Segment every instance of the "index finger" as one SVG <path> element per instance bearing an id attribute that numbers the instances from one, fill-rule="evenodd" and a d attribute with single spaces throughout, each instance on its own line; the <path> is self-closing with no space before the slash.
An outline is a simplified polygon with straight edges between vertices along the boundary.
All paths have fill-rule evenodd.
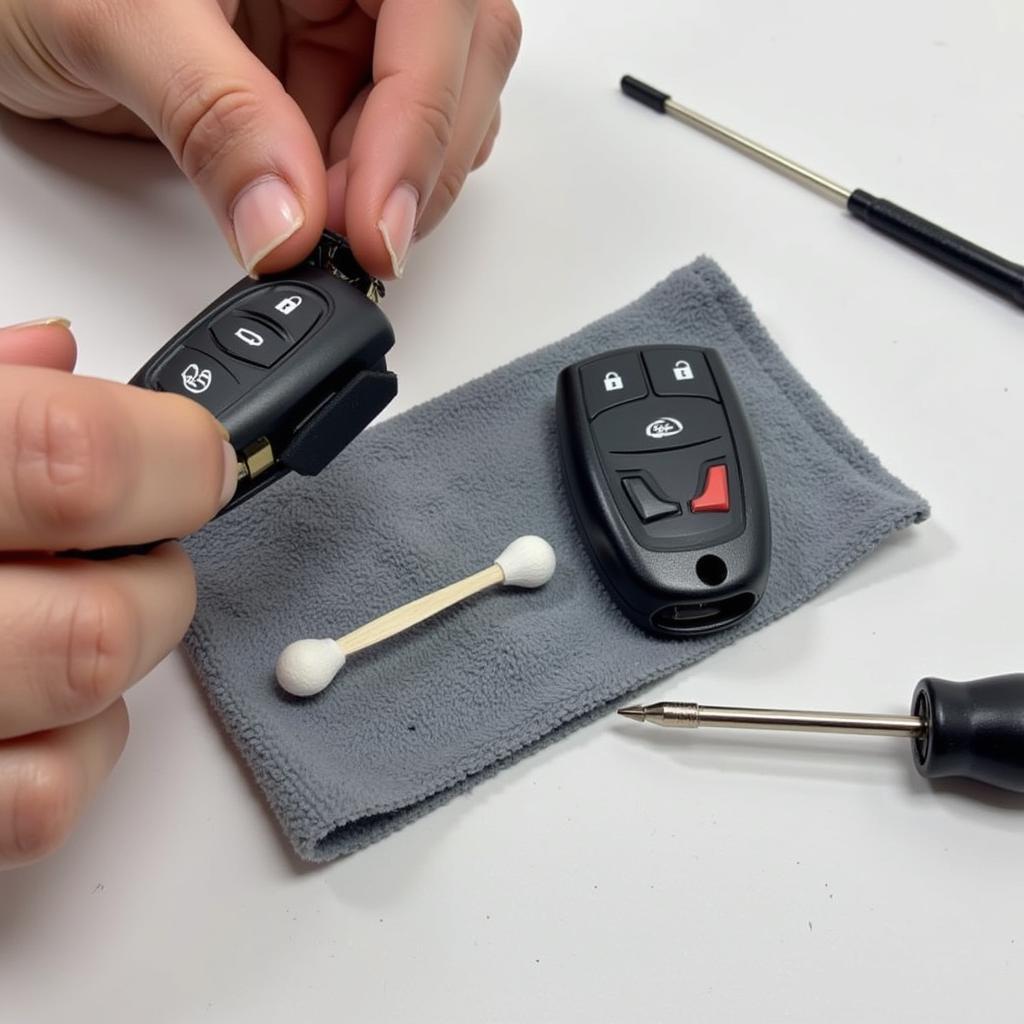
<path id="1" fill-rule="evenodd" d="M 87 550 L 112 546 L 142 544 L 191 532 L 211 518 L 233 492 L 237 469 L 236 454 L 224 440 L 217 421 L 198 404 L 185 398 L 41 368 L 5 366 L 0 384 L 0 551 Z"/>
<path id="2" fill-rule="evenodd" d="M 373 85 L 356 129 L 349 157 L 344 225 L 358 257 L 370 272 L 381 275 L 400 274 L 422 206 L 434 190 L 454 128 L 478 6 L 477 0 L 383 0 L 379 8 L 373 64 Z"/>

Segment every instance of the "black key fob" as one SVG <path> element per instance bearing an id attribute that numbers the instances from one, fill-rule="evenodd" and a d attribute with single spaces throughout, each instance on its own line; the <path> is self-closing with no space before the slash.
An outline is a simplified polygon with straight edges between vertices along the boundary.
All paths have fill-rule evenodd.
<path id="1" fill-rule="evenodd" d="M 705 348 L 659 345 L 616 350 L 565 368 L 557 381 L 557 419 L 562 463 L 573 512 L 601 580 L 629 619 L 653 635 L 676 638 L 707 633 L 732 625 L 748 614 L 760 600 L 767 580 L 771 547 L 769 508 L 763 470 L 750 427 L 719 353 Z"/>
<path id="2" fill-rule="evenodd" d="M 327 232 L 307 262 L 287 272 L 238 283 L 209 306 L 148 361 L 132 380 L 133 385 L 187 396 L 207 408 L 226 428 L 239 459 L 239 484 L 235 497 L 220 514 L 231 510 L 290 471 L 315 476 L 378 415 L 397 393 L 397 377 L 387 370 L 385 356 L 394 343 L 392 328 L 377 304 L 384 287 L 357 264 L 345 240 Z"/>

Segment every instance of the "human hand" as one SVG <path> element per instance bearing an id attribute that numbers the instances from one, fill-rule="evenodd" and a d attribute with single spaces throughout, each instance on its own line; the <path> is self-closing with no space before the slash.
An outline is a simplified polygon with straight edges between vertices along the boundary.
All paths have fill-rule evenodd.
<path id="1" fill-rule="evenodd" d="M 75 357 L 74 338 L 61 322 L 0 330 L 0 414 L 0 869 L 30 862 L 57 848 L 121 753 L 129 726 L 122 691 L 146 674 L 178 643 L 194 614 L 195 586 L 190 562 L 179 545 L 167 542 L 146 555 L 103 561 L 53 557 L 54 551 L 142 544 L 160 537 L 180 536 L 201 526 L 232 496 L 237 478 L 237 461 L 214 419 L 196 403 L 184 398 L 71 375 Z"/>
<path id="2" fill-rule="evenodd" d="M 276 271 L 297 263 L 311 251 L 325 225 L 347 236 L 362 266 L 377 276 L 400 275 L 413 237 L 429 232 L 449 210 L 470 171 L 486 160 L 499 127 L 499 97 L 518 51 L 521 26 L 512 0 L 146 0 L 0 0 L 0 103 L 30 117 L 61 118 L 97 131 L 156 135 L 203 194 L 243 266 L 251 273 Z"/>

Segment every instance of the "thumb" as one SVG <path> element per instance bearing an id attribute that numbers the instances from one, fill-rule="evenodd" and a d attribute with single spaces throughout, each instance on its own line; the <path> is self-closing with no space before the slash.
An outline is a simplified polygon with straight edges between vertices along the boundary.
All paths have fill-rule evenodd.
<path id="1" fill-rule="evenodd" d="M 70 329 L 70 321 L 57 317 L 0 328 L 0 364 L 46 367 L 70 372 L 74 369 L 77 353 L 75 341 Z"/>
<path id="2" fill-rule="evenodd" d="M 76 43 L 83 80 L 134 111 L 149 125 L 208 203 L 241 263 L 248 273 L 276 271 L 299 262 L 314 248 L 326 221 L 326 173 L 319 145 L 304 115 L 274 75 L 244 45 L 214 0 L 165 0 L 144 3 L 122 0 L 117 18 L 108 12 L 112 4 L 69 4 L 82 22 L 67 33 Z"/>

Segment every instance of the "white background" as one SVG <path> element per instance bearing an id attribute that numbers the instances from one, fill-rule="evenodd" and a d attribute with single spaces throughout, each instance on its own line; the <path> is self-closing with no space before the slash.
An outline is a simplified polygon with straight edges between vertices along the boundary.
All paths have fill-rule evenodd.
<path id="1" fill-rule="evenodd" d="M 1024 799 L 919 780 L 902 741 L 670 733 L 608 718 L 533 756 L 371 849 L 320 870 L 298 866 L 211 716 L 179 653 L 130 693 L 133 731 L 121 765 L 69 845 L 45 864 L 0 877 L 0 1019 L 6 1022 L 377 1021 L 958 1021 L 1019 1014 L 1024 947 Z M 788 356 L 885 463 L 933 501 L 934 520 L 891 541 L 811 606 L 651 691 L 649 697 L 902 713 L 920 675 L 967 678 L 1024 668 L 1019 621 L 1024 313 L 882 240 L 821 199 L 617 94 L 625 71 L 849 184 L 875 190 L 1006 254 L 1024 257 L 1019 181 L 1024 160 L 1024 10 L 1018 0 L 864 0 L 856 6 L 818 0 L 521 1 L 527 35 L 496 152 L 440 231 L 417 249 L 385 306 L 398 332 L 399 411 L 553 340 L 632 299 L 672 269 L 708 252 L 736 279 Z M 204 210 L 157 149 L 0 120 L 0 320 L 63 314 L 75 320 L 83 372 L 124 379 L 192 314 L 239 275 Z"/>

